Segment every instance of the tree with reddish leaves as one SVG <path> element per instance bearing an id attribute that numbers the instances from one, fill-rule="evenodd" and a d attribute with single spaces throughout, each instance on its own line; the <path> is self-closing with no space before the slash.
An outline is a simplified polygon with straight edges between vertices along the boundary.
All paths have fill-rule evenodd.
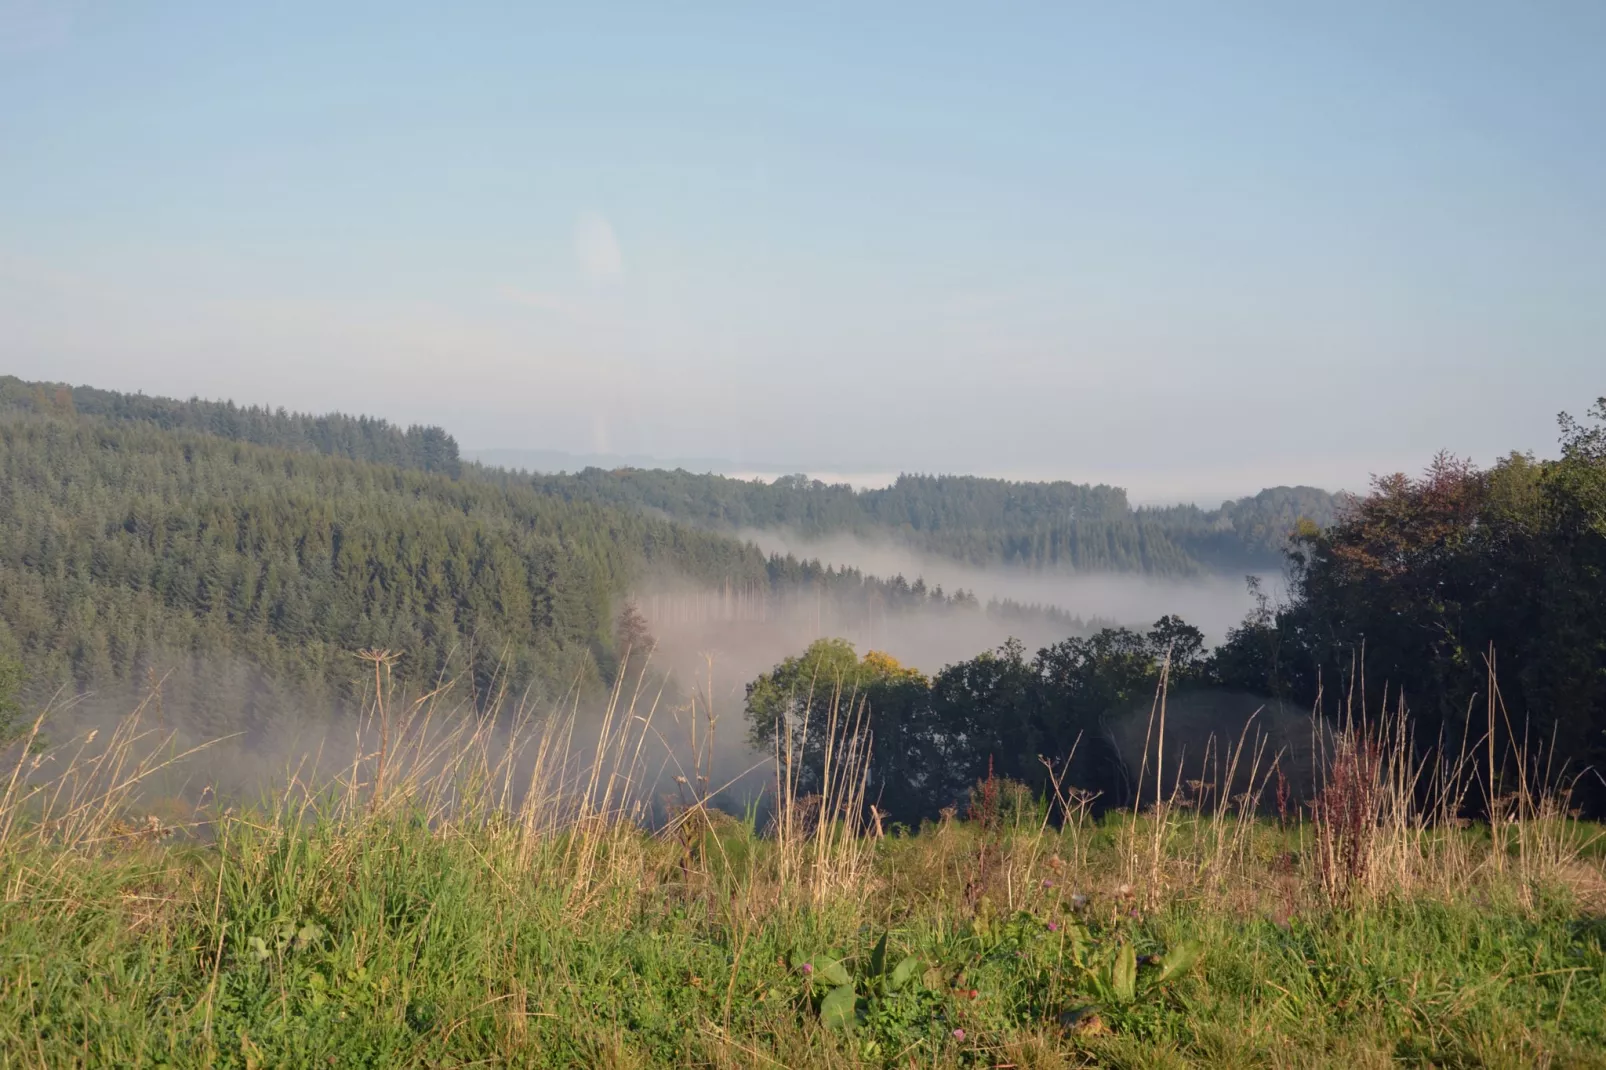
<path id="1" fill-rule="evenodd" d="M 1275 639 L 1281 650 L 1278 679 L 1262 685 L 1313 701 L 1322 691 L 1329 707 L 1352 693 L 1374 711 L 1403 697 L 1414 719 L 1419 745 L 1471 743 L 1488 725 L 1468 729 L 1468 711 L 1489 701 L 1490 657 L 1495 661 L 1502 714 L 1497 755 L 1547 749 L 1577 774 L 1593 765 L 1606 770 L 1606 405 L 1603 399 L 1584 422 L 1561 417 L 1562 457 L 1548 462 L 1513 453 L 1486 470 L 1442 453 L 1419 479 L 1394 474 L 1375 480 L 1372 494 L 1351 504 L 1330 529 L 1302 531 L 1292 552 L 1293 598 L 1273 619 L 1245 625 L 1227 647 Z M 1587 772 L 1578 782 L 1581 797 L 1606 806 L 1601 780 Z"/>

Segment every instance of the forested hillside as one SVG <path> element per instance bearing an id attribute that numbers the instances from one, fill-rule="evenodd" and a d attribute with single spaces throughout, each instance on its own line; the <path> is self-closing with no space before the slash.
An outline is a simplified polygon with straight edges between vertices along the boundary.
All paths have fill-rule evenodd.
<path id="1" fill-rule="evenodd" d="M 0 376 L 0 410 L 62 415 L 82 414 L 120 422 L 146 422 L 164 430 L 193 430 L 233 440 L 304 452 L 314 452 L 452 475 L 460 474 L 458 443 L 440 427 L 413 426 L 404 430 L 378 418 L 330 413 L 316 416 L 256 406 L 241 406 L 230 401 L 180 400 L 55 383 L 30 383 L 11 376 Z"/>
<path id="2" fill-rule="evenodd" d="M 1276 568 L 1300 519 L 1325 527 L 1334 520 L 1339 497 L 1311 487 L 1276 487 L 1207 511 L 1193 506 L 1131 509 L 1123 489 L 1066 482 L 1021 482 L 966 476 L 903 475 L 891 487 L 856 492 L 852 487 L 792 475 L 767 483 L 681 471 L 591 468 L 577 474 L 526 474 L 461 462 L 456 439 L 437 426 L 398 427 L 383 420 L 332 413 L 315 416 L 219 401 L 186 401 L 50 383 L 32 383 L 0 376 L 0 411 L 86 416 L 204 433 L 240 442 L 363 460 L 533 490 L 540 494 L 652 513 L 708 530 L 732 534 L 747 529 L 786 529 L 807 539 L 842 534 L 895 540 L 915 548 L 975 565 L 1004 564 L 1054 570 L 1115 571 L 1177 576 L 1206 571 Z"/>
<path id="3" fill-rule="evenodd" d="M 405 469 L 233 442 L 189 431 L 162 431 L 150 425 L 27 415 L 0 420 L 0 643 L 25 664 L 31 687 L 88 687 L 178 666 L 191 677 L 196 702 L 216 701 L 214 728 L 264 727 L 272 708 L 339 701 L 359 674 L 352 652 L 365 646 L 394 649 L 408 678 L 424 682 L 442 673 L 486 687 L 500 662 L 515 689 L 533 683 L 557 687 L 587 674 L 611 633 L 611 601 L 640 566 L 660 561 L 691 577 L 764 576 L 766 563 L 754 549 L 642 517 Z"/>
<path id="4" fill-rule="evenodd" d="M 1132 509 L 1122 489 L 1065 482 L 1033 483 L 965 476 L 902 475 L 891 487 L 860 491 L 795 475 L 767 483 L 677 471 L 592 468 L 578 474 L 533 475 L 532 484 L 544 492 L 648 510 L 714 530 L 786 529 L 808 539 L 843 534 L 894 539 L 911 547 L 977 565 L 1003 564 L 1057 570 L 1137 572 L 1160 575 L 1276 567 L 1300 519 L 1324 526 L 1334 519 L 1338 502 L 1335 495 L 1309 487 L 1278 487 L 1206 511 L 1193 506 Z"/>
<path id="5" fill-rule="evenodd" d="M 679 589 L 756 591 L 772 602 L 827 599 L 841 615 L 957 611 L 1034 618 L 1071 635 L 1082 623 L 1062 613 L 1016 605 L 977 606 L 973 596 L 762 553 L 750 544 L 630 509 L 540 493 L 520 478 L 455 476 L 455 443 L 436 428 L 401 431 L 380 420 L 339 416 L 310 417 L 208 402 L 177 402 L 89 390 L 40 387 L 7 379 L 0 387 L 0 698 L 13 691 L 16 665 L 32 700 L 174 674 L 168 697 L 197 732 L 265 731 L 289 716 L 317 716 L 350 701 L 363 671 L 353 652 L 373 646 L 398 652 L 397 673 L 418 686 L 448 677 L 486 697 L 496 684 L 546 695 L 608 680 L 615 666 L 615 617 L 623 600 L 645 582 L 672 583 Z"/>

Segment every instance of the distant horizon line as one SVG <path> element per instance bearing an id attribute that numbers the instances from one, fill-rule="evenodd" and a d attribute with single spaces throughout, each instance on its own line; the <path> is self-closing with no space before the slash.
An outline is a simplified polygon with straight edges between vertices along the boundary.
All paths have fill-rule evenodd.
<path id="1" fill-rule="evenodd" d="M 463 458 L 490 466 L 544 472 L 572 472 L 588 467 L 614 468 L 625 467 L 719 475 L 730 479 L 770 482 L 784 476 L 801 474 L 834 485 L 847 484 L 857 491 L 888 488 L 902 475 L 959 476 L 1037 484 L 1060 482 L 1093 487 L 1104 486 L 1124 492 L 1131 508 L 1155 508 L 1182 505 L 1211 509 L 1278 487 L 1307 487 L 1327 493 L 1356 493 L 1344 485 L 1332 492 L 1311 479 L 1216 479 L 1181 488 L 1172 480 L 1169 486 L 1136 489 L 1130 480 L 1107 477 L 1080 478 L 1055 474 L 865 465 L 782 465 L 704 456 L 658 456 L 650 454 L 577 451 L 539 447 L 490 446 L 469 448 L 463 445 L 454 432 L 439 423 L 414 425 L 433 426 L 453 437 Z M 53 386 L 116 393 L 184 404 L 194 402 L 231 405 L 246 410 L 284 413 L 313 419 L 337 415 L 378 420 L 402 429 L 406 422 L 392 418 L 334 408 L 321 412 L 259 402 L 243 402 L 231 396 L 210 397 L 195 391 L 183 397 L 137 387 L 132 390 L 52 379 L 30 380 L 10 372 L 0 372 L 0 377 L 35 386 Z M 1216 490 L 1199 490 L 1215 482 Z"/>
<path id="2" fill-rule="evenodd" d="M 1307 486 L 1328 493 L 1345 493 L 1345 488 L 1333 492 L 1312 483 L 1265 482 L 1251 490 L 1225 491 L 1180 491 L 1169 494 L 1150 492 L 1138 496 L 1129 485 L 1105 479 L 1014 473 L 910 469 L 885 466 L 856 468 L 846 466 L 774 465 L 707 457 L 665 457 L 632 453 L 624 454 L 580 452 L 546 448 L 495 447 L 460 448 L 464 458 L 483 464 L 541 472 L 575 473 L 586 468 L 634 468 L 665 471 L 683 470 L 695 474 L 716 475 L 736 480 L 770 482 L 789 475 L 802 475 L 832 485 L 849 485 L 856 491 L 883 489 L 905 475 L 963 476 L 1026 483 L 1066 482 L 1085 486 L 1105 486 L 1124 492 L 1132 508 L 1188 505 L 1214 508 L 1225 502 L 1236 501 L 1275 487 Z"/>

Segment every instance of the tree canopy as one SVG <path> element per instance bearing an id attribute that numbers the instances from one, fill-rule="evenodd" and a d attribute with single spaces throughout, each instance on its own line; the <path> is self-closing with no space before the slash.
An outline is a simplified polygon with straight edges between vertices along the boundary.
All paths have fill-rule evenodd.
<path id="1" fill-rule="evenodd" d="M 1045 647 L 1032 657 L 1015 641 L 891 692 L 842 645 L 820 645 L 755 682 L 749 693 L 749 715 L 762 739 L 780 709 L 793 710 L 805 682 L 836 681 L 858 701 L 877 746 L 871 757 L 872 796 L 881 791 L 902 821 L 930 816 L 990 771 L 1044 789 L 1044 760 L 1071 764 L 1069 782 L 1119 800 L 1123 792 L 1119 764 L 1104 748 L 1106 716 L 1153 698 L 1163 664 L 1173 693 L 1198 690 L 1267 696 L 1331 717 L 1371 715 L 1403 701 L 1419 748 L 1471 753 L 1496 795 L 1525 761 L 1528 777 L 1558 780 L 1592 813 L 1606 810 L 1606 484 L 1606 398 L 1582 422 L 1562 415 L 1560 456 L 1550 461 L 1513 453 L 1486 470 L 1444 454 L 1419 478 L 1393 474 L 1377 480 L 1371 495 L 1348 504 L 1331 527 L 1301 524 L 1289 553 L 1293 589 L 1285 605 L 1264 598 L 1218 648 L 1206 651 L 1200 633 L 1175 617 L 1162 618 L 1146 634 L 1113 627 Z M 906 755 L 915 755 L 923 772 L 911 777 L 903 767 Z"/>

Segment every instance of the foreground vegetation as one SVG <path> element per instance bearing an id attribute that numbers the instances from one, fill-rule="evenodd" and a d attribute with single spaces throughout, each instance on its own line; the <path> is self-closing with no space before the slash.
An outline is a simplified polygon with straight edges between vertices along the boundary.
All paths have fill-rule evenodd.
<path id="1" fill-rule="evenodd" d="M 1555 800 L 1504 798 L 1495 829 L 1448 820 L 1409 788 L 1413 760 L 1370 729 L 1339 735 L 1327 788 L 1302 817 L 1258 818 L 1222 804 L 1188 807 L 1176 792 L 1145 808 L 1091 818 L 1087 798 L 1063 785 L 1041 802 L 1008 781 L 984 780 L 965 807 L 912 835 L 875 836 L 863 790 L 864 741 L 836 718 L 820 726 L 835 754 L 819 794 L 802 797 L 784 770 L 759 816 L 738 820 L 702 806 L 706 753 L 686 750 L 678 805 L 647 829 L 642 745 L 655 711 L 614 708 L 596 727 L 601 746 L 571 749 L 575 724 L 561 716 L 505 730 L 464 716 L 451 729 L 427 701 L 404 711 L 377 706 L 353 764 L 319 788 L 294 775 L 277 798 L 252 808 L 224 807 L 207 797 L 150 815 L 135 793 L 205 756 L 168 756 L 130 718 L 105 737 L 19 758 L 0 806 L 0 1061 L 15 1066 L 1189 1066 L 1606 1066 L 1606 881 L 1598 832 L 1567 817 Z"/>

